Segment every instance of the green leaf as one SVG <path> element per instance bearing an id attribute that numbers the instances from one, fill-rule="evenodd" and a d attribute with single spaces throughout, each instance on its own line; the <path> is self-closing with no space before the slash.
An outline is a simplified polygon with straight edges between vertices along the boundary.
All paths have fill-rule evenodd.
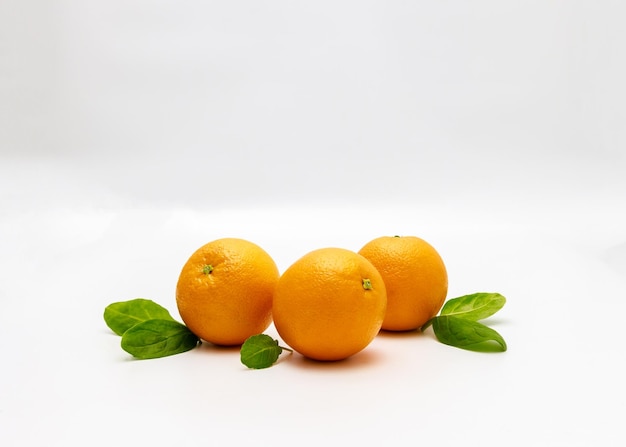
<path id="1" fill-rule="evenodd" d="M 197 346 L 199 342 L 199 338 L 189 330 L 186 326 L 171 319 L 151 319 L 139 323 L 130 328 L 122 335 L 121 346 L 124 350 L 137 358 L 144 359 L 150 359 L 168 356 L 188 351 Z"/>
<path id="2" fill-rule="evenodd" d="M 438 316 L 433 319 L 432 323 L 434 332 L 438 340 L 443 343 L 452 346 L 465 349 L 487 352 L 488 351 L 506 351 L 507 347 L 506 343 L 502 336 L 496 331 L 478 322 L 454 316 Z"/>
<path id="3" fill-rule="evenodd" d="M 242 344 L 240 354 L 242 363 L 249 368 L 256 369 L 262 369 L 272 366 L 277 360 L 284 349 L 291 351 L 290 349 L 279 346 L 278 341 L 265 334 L 258 334 L 250 337 Z"/>
<path id="4" fill-rule="evenodd" d="M 476 293 L 452 299 L 446 302 L 440 313 L 441 316 L 454 316 L 468 320 L 477 321 L 488 317 L 492 315 L 502 308 L 506 302 L 505 297 L 498 293 Z"/>
<path id="5" fill-rule="evenodd" d="M 104 319 L 108 327 L 114 331 L 117 335 L 122 335 L 130 328 L 139 323 L 152 319 L 162 319 L 174 321 L 170 314 L 165 308 L 150 300 L 141 298 L 131 300 L 113 303 L 106 307 L 104 313 Z"/>

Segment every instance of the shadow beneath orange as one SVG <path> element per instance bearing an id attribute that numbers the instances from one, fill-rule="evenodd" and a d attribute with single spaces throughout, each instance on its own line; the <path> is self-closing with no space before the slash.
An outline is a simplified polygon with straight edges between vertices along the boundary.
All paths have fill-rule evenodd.
<path id="1" fill-rule="evenodd" d="M 296 352 L 289 354 L 290 359 L 284 359 L 285 363 L 296 368 L 319 371 L 330 371 L 351 370 L 368 367 L 380 363 L 383 359 L 382 351 L 368 347 L 363 350 L 346 359 L 334 361 L 322 361 L 307 358 Z"/>
<path id="2" fill-rule="evenodd" d="M 236 345 L 228 346 L 218 345 L 202 340 L 201 344 L 194 349 L 196 350 L 208 353 L 212 355 L 228 355 L 239 354 L 241 347 L 240 345 Z"/>
<path id="3" fill-rule="evenodd" d="M 437 340 L 435 334 L 431 328 L 428 328 L 424 331 L 416 329 L 409 331 L 380 331 L 377 337 L 378 337 L 384 340 L 403 340 L 401 339 L 410 340 L 408 339 L 417 340 Z"/>
<path id="4" fill-rule="evenodd" d="M 379 338 L 385 341 L 392 340 L 403 340 L 401 339 L 411 340 L 414 342 L 420 342 L 424 340 L 437 340 L 432 328 L 427 328 L 424 332 L 418 329 L 407 331 L 389 331 L 381 330 L 377 336 Z"/>
<path id="5" fill-rule="evenodd" d="M 415 330 L 403 331 L 395 331 L 381 330 L 377 336 L 383 338 L 411 338 L 422 335 L 422 332 L 416 329 Z"/>

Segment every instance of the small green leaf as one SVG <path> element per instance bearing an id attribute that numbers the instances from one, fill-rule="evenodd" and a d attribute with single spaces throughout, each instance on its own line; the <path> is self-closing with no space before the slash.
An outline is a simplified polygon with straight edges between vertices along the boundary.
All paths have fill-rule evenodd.
<path id="1" fill-rule="evenodd" d="M 114 331 L 117 335 L 122 335 L 130 328 L 139 323 L 152 319 L 165 319 L 174 321 L 169 312 L 164 308 L 151 300 L 140 298 L 131 300 L 113 303 L 106 307 L 104 313 L 104 319 L 108 327 Z"/>
<path id="2" fill-rule="evenodd" d="M 242 344 L 240 354 L 242 363 L 249 368 L 256 369 L 262 369 L 272 366 L 277 360 L 284 349 L 292 352 L 291 349 L 280 347 L 278 341 L 265 334 L 258 334 L 250 337 Z"/>
<path id="3" fill-rule="evenodd" d="M 433 318 L 432 323 L 434 332 L 437 338 L 441 343 L 460 348 L 478 351 L 506 351 L 507 347 L 506 343 L 502 336 L 496 331 L 478 322 L 454 316 L 441 316 Z"/>
<path id="4" fill-rule="evenodd" d="M 122 335 L 121 346 L 124 350 L 137 358 L 144 359 L 150 359 L 168 356 L 188 351 L 197 346 L 199 342 L 199 338 L 189 330 L 186 326 L 171 319 L 151 319 L 139 323 L 130 328 Z"/>
<path id="5" fill-rule="evenodd" d="M 506 302 L 505 297 L 498 293 L 476 293 L 452 299 L 446 302 L 440 313 L 441 316 L 454 316 L 468 320 L 477 321 L 488 317 L 492 315 L 502 308 Z"/>

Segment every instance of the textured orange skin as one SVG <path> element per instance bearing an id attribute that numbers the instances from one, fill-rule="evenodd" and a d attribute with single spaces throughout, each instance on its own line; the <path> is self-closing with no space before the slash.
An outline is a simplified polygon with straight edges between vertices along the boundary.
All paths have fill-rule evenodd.
<path id="1" fill-rule="evenodd" d="M 371 262 L 382 275 L 387 290 L 388 302 L 387 310 L 381 329 L 393 331 L 404 331 L 417 329 L 438 313 L 446 298 L 448 287 L 448 280 L 447 271 L 442 259 L 436 250 L 428 243 L 422 239 L 413 236 L 399 237 L 389 237 L 385 236 L 373 240 L 366 244 L 359 252 Z"/>
<path id="2" fill-rule="evenodd" d="M 308 358 L 325 361 L 341 360 L 355 354 L 365 348 L 378 335 L 385 313 L 387 300 L 384 282 L 381 276 L 371 263 L 356 253 L 342 248 L 323 248 L 311 252 L 299 259 L 286 270 L 280 278 L 275 291 L 273 313 L 275 326 L 282 339 L 295 350 Z M 367 291 L 363 286 L 363 279 L 370 279 L 372 288 Z"/>
<path id="3" fill-rule="evenodd" d="M 180 316 L 191 331 L 204 340 L 219 345 L 240 345 L 250 336 L 263 332 L 272 321 L 272 301 L 274 289 L 279 277 L 279 272 L 275 263 L 268 253 L 254 243 L 245 240 L 233 238 L 224 238 L 207 243 L 192 254 L 182 269 L 176 288 L 176 300 Z M 203 271 L 204 265 L 210 265 L 214 268 L 209 275 Z"/>

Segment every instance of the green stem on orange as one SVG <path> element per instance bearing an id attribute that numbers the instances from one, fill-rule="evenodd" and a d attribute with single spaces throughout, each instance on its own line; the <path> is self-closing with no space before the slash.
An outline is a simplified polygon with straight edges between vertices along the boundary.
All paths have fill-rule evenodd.
<path id="1" fill-rule="evenodd" d="M 205 265 L 202 270 L 203 273 L 207 275 L 211 274 L 211 273 L 213 270 L 213 266 L 211 265 Z"/>
<path id="2" fill-rule="evenodd" d="M 362 279 L 363 287 L 366 290 L 370 290 L 373 288 L 371 282 L 371 280 L 367 278 Z"/>

